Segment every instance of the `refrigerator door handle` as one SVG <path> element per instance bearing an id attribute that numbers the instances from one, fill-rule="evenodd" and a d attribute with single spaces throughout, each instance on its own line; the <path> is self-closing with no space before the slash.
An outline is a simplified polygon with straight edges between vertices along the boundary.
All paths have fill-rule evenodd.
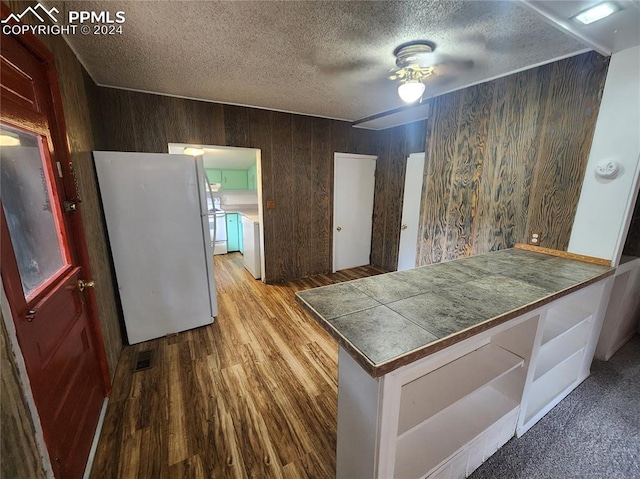
<path id="1" fill-rule="evenodd" d="M 211 186 L 208 180 L 208 178 L 206 178 L 206 190 L 213 206 L 214 208 L 214 215 L 215 213 L 215 204 L 211 189 Z M 214 218 L 212 246 L 213 247 L 215 248 L 215 239 L 217 236 L 217 223 Z M 206 177 L 206 172 L 205 175 Z"/>

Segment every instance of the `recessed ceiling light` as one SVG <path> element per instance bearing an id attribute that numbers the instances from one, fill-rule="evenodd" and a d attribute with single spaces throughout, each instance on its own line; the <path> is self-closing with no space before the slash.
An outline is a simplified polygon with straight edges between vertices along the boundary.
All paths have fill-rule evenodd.
<path id="1" fill-rule="evenodd" d="M 195 147 L 187 147 L 183 149 L 183 153 L 186 155 L 195 156 L 201 156 L 205 153 L 203 148 Z"/>
<path id="2" fill-rule="evenodd" d="M 572 17 L 574 21 L 587 25 L 607 17 L 620 10 L 617 4 L 610 2 L 605 2 L 594 6 Z"/>

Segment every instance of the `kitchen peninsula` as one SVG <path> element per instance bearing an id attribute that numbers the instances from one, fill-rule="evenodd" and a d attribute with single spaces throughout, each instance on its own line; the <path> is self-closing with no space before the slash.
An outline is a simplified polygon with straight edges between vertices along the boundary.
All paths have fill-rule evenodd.
<path id="1" fill-rule="evenodd" d="M 524 433 L 590 374 L 589 370 L 609 296 L 614 270 L 596 258 L 594 263 L 569 258 L 566 253 L 542 254 L 517 244 L 516 248 L 299 292 L 296 298 L 339 343 L 337 478 L 459 478 L 466 477 L 515 434 Z"/>

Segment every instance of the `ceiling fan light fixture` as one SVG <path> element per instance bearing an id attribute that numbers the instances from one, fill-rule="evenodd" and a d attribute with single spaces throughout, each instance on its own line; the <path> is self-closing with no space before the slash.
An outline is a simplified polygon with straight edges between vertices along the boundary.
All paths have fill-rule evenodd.
<path id="1" fill-rule="evenodd" d="M 425 90 L 425 86 L 421 81 L 413 79 L 415 80 L 409 80 L 403 83 L 398 86 L 398 94 L 401 99 L 406 103 L 412 103 L 416 101 L 421 98 Z"/>

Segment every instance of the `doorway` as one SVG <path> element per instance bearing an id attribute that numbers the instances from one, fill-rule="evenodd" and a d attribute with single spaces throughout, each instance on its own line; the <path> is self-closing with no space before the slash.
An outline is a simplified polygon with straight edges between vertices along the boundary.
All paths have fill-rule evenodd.
<path id="1" fill-rule="evenodd" d="M 104 400 L 109 391 L 110 383 L 96 309 L 79 206 L 75 200 L 75 188 L 64 128 L 64 120 L 52 54 L 34 37 L 6 36 L 2 40 L 0 131 L 1 180 L 0 221 L 1 276 L 20 351 L 22 355 L 51 464 L 56 477 L 81 478 L 83 474 Z M 8 14 L 3 3 L 3 17 Z"/>
<path id="2" fill-rule="evenodd" d="M 237 252 L 242 255 L 242 263 L 252 276 L 265 282 L 264 233 L 262 184 L 261 152 L 259 149 L 225 146 L 178 143 L 168 143 L 169 154 L 185 154 L 202 156 L 205 170 L 211 187 L 212 205 L 211 211 L 212 239 L 215 254 L 219 257 Z"/>
<path id="3" fill-rule="evenodd" d="M 424 173 L 425 153 L 416 153 L 410 155 L 407 160 L 403 201 L 401 226 L 399 246 L 398 265 L 397 270 L 399 271 L 416 268 L 416 260 L 418 237 L 419 220 Z"/>
<path id="4" fill-rule="evenodd" d="M 333 272 L 344 269 L 370 264 L 373 212 L 374 192 L 375 184 L 376 156 L 335 153 L 334 158 L 333 255 Z"/>

